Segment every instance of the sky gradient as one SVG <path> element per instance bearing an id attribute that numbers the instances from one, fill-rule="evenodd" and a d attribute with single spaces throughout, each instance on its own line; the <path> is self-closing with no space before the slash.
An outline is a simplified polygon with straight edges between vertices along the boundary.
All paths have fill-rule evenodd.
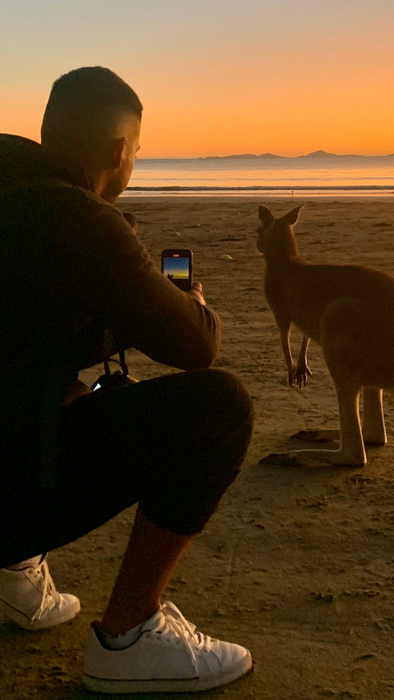
<path id="1" fill-rule="evenodd" d="M 0 74 L 1 78 L 0 131 L 19 134 L 38 140 L 42 116 L 52 83 L 63 73 L 83 65 L 103 65 L 115 71 L 135 89 L 144 105 L 140 157 L 186 157 L 270 152 L 291 156 L 322 149 L 338 153 L 383 154 L 394 153 L 394 4 L 392 0 L 239 0 L 105 0 L 0 0 Z"/>

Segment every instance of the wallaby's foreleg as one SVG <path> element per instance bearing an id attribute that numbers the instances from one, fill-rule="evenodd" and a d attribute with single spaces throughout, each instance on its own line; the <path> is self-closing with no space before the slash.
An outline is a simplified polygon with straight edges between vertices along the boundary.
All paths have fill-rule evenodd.
<path id="1" fill-rule="evenodd" d="M 298 358 L 295 376 L 297 384 L 300 388 L 304 385 L 305 387 L 307 380 L 307 376 L 313 376 L 307 364 L 307 354 L 310 338 L 304 335 L 303 338 Z"/>
<path id="2" fill-rule="evenodd" d="M 375 387 L 370 387 L 364 386 L 363 391 L 363 434 L 364 442 L 368 444 L 379 445 L 385 445 L 387 441 L 383 409 L 383 390 Z"/>
<path id="3" fill-rule="evenodd" d="M 300 388 L 304 385 L 305 386 L 308 376 L 312 377 L 312 373 L 307 365 L 307 352 L 310 340 L 305 334 L 303 338 L 297 362 L 297 366 L 294 364 L 290 344 L 290 327 L 279 328 L 282 347 L 288 372 L 288 382 L 291 387 L 295 381 Z"/>
<path id="4" fill-rule="evenodd" d="M 288 382 L 290 386 L 291 386 L 296 378 L 297 369 L 293 361 L 290 344 L 290 326 L 285 326 L 287 327 L 279 328 L 282 347 L 283 351 L 288 372 Z"/>

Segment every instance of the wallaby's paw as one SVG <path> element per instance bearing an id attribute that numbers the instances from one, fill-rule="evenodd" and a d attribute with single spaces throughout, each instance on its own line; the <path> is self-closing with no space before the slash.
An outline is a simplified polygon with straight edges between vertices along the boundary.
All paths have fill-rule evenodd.
<path id="1" fill-rule="evenodd" d="M 276 465 L 286 467 L 296 467 L 300 466 L 300 463 L 297 457 L 296 457 L 290 453 L 272 453 L 259 460 L 259 464 L 265 464 Z"/>
<path id="2" fill-rule="evenodd" d="M 294 440 L 310 442 L 325 443 L 335 441 L 339 441 L 340 437 L 340 432 L 337 430 L 301 430 L 291 436 L 289 440 Z"/>
<path id="3" fill-rule="evenodd" d="M 301 387 L 306 385 L 308 376 L 313 378 L 313 375 L 309 368 L 306 364 L 301 364 L 303 365 L 298 365 L 295 371 L 295 379 L 297 384 L 300 389 Z"/>
<path id="4" fill-rule="evenodd" d="M 295 365 L 293 365 L 291 369 L 288 372 L 288 382 L 289 386 L 291 386 L 295 383 L 297 382 L 297 369 Z"/>

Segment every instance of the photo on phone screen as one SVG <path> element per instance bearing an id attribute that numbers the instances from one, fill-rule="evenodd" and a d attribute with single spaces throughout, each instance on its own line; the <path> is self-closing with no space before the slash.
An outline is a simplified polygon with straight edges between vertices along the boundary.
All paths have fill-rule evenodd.
<path id="1" fill-rule="evenodd" d="M 162 252 L 162 273 L 166 276 L 177 286 L 184 291 L 188 291 L 191 289 L 192 279 L 192 251 L 188 249 L 167 249 Z"/>

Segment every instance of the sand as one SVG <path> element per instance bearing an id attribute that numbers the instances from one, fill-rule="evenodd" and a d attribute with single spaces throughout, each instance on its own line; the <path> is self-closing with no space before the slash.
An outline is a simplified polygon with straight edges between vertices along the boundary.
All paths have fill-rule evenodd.
<path id="1" fill-rule="evenodd" d="M 335 392 L 319 347 L 312 344 L 309 355 L 313 377 L 304 389 L 289 388 L 277 330 L 263 293 L 263 257 L 255 250 L 258 198 L 137 198 L 124 200 L 120 206 L 137 214 L 140 236 L 158 262 L 161 249 L 177 245 L 194 249 L 195 279 L 202 281 L 207 301 L 221 314 L 226 328 L 222 354 L 216 364 L 240 376 L 254 399 L 256 417 L 254 434 L 241 476 L 226 494 L 216 514 L 182 562 L 166 593 L 204 632 L 249 646 L 255 659 L 255 672 L 234 684 L 205 694 L 206 698 L 293 700 L 394 699 L 394 409 L 392 399 L 385 397 L 386 422 L 389 439 L 387 447 L 368 450 L 368 465 L 362 469 L 337 467 L 291 468 L 258 464 L 259 459 L 273 451 L 289 448 L 288 438 L 299 429 L 338 426 Z M 0 624 L 0 696 L 6 700 L 76 700 L 95 697 L 80 686 L 84 641 L 91 621 L 101 616 L 125 548 L 135 511 L 132 507 L 97 531 L 49 555 L 50 569 L 59 589 L 79 595 L 83 611 L 74 621 L 48 631 L 30 634 L 9 623 Z M 311 262 L 350 262 L 366 264 L 394 274 L 394 199 L 388 196 L 375 199 L 307 199 L 296 231 L 301 255 Z M 131 350 L 128 354 L 130 372 L 142 379 L 172 371 Z M 260 200 L 275 212 L 285 213 L 293 204 L 285 200 Z M 99 367 L 82 374 L 91 383 L 100 373 Z M 297 352 L 302 336 L 293 331 L 293 347 Z M 219 260 L 222 254 L 230 255 L 233 260 Z"/>

